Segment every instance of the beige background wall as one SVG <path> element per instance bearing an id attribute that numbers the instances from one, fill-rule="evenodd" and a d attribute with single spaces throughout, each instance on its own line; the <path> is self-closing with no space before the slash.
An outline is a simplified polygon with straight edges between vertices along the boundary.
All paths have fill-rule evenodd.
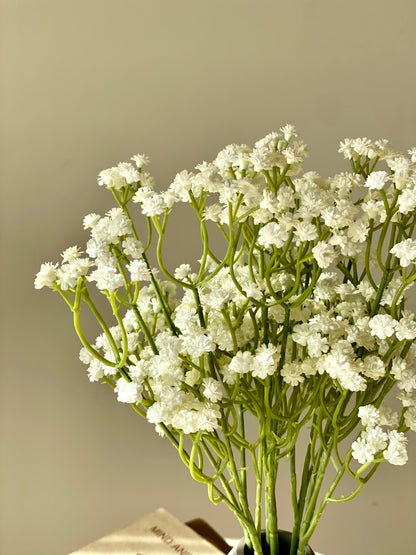
<path id="1" fill-rule="evenodd" d="M 346 166 L 337 151 L 338 140 L 350 136 L 388 137 L 399 150 L 415 145 L 416 103 L 416 5 L 414 1 L 255 0 L 2 0 L 1 5 L 1 122 L 2 242 L 1 507 L 0 552 L 5 555 L 62 555 L 163 505 L 183 520 L 202 515 L 226 535 L 240 535 L 227 508 L 211 506 L 203 486 L 192 482 L 174 451 L 126 406 L 116 403 L 108 388 L 88 382 L 84 368 L 78 360 L 78 345 L 66 307 L 50 291 L 34 292 L 33 277 L 43 260 L 56 260 L 65 246 L 85 242 L 80 219 L 91 211 L 102 212 L 112 206 L 109 193 L 96 187 L 96 173 L 138 152 L 149 153 L 159 188 L 166 188 L 176 172 L 212 157 L 228 142 L 251 142 L 287 122 L 295 123 L 313 150 L 309 165 L 327 175 Z M 416 440 L 413 436 L 409 448 L 411 462 L 403 468 L 383 467 L 355 502 L 329 507 L 312 544 L 328 555 L 415 553 Z M 178 246 L 169 254 L 171 261 L 198 252 L 184 220 L 177 226 Z M 281 527 L 290 526 L 289 510 L 282 506 Z"/>

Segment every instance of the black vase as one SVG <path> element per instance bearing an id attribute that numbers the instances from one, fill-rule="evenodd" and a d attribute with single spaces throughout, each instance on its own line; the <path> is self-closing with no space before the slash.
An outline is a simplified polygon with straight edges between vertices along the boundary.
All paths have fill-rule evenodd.
<path id="1" fill-rule="evenodd" d="M 291 532 L 278 530 L 279 551 L 279 555 L 290 555 L 290 549 L 292 534 Z M 230 553 L 230 555 L 253 555 L 253 551 L 245 545 L 245 541 L 243 537 L 239 542 L 233 549 Z M 266 534 L 264 531 L 261 536 L 263 555 L 269 555 L 269 548 L 266 539 Z M 313 551 L 309 545 L 305 548 L 305 555 L 315 555 L 314 551 Z"/>

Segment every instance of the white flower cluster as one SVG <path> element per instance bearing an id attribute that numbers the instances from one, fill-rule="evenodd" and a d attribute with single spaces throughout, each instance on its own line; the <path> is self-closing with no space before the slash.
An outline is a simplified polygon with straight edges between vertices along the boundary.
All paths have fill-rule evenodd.
<path id="1" fill-rule="evenodd" d="M 411 150 L 409 157 L 393 151 L 385 140 L 346 139 L 339 149 L 351 162 L 353 169 L 325 179 L 315 172 L 300 173 L 308 149 L 293 126 L 288 125 L 258 141 L 252 149 L 246 145 L 228 145 L 212 162 L 199 164 L 193 172 L 180 171 L 165 192 L 156 192 L 152 176 L 142 170 L 149 160 L 143 155 L 99 173 L 99 184 L 110 188 L 121 205 L 102 216 L 90 213 L 83 221 L 91 236 L 83 253 L 77 246 L 64 250 L 62 264 L 44 263 L 35 279 L 35 288 L 49 287 L 60 292 L 76 311 L 78 299 L 93 303 L 83 292 L 91 283 L 109 299 L 116 321 L 90 345 L 85 342 L 80 354 L 91 381 L 105 379 L 112 383 L 119 402 L 143 405 L 148 421 L 187 433 L 210 432 L 219 427 L 223 408 L 230 399 L 247 402 L 255 385 L 275 380 L 285 392 L 295 387 L 304 392 L 326 383 L 337 395 L 367 393 L 370 400 L 358 413 L 364 428 L 353 446 L 353 456 L 361 463 L 373 461 L 380 454 L 393 465 L 406 462 L 405 430 L 416 430 L 416 327 L 416 315 L 405 308 L 405 294 L 416 278 L 416 241 L 412 238 L 416 206 L 416 157 Z M 163 241 L 162 219 L 167 218 L 176 203 L 189 203 L 197 213 L 201 226 L 204 252 L 196 272 L 185 262 L 171 274 L 160 264 L 168 280 L 162 280 L 148 262 L 144 247 L 136 232 L 133 218 L 125 206 L 126 199 L 132 199 Z M 386 409 L 371 404 L 382 383 L 395 380 L 403 406 L 403 418 L 387 417 Z M 215 256 L 206 238 L 208 226 L 216 226 L 228 240 L 225 258 Z M 385 161 L 387 170 L 374 170 L 378 161 Z M 385 433 L 383 424 L 395 428 Z M 382 281 L 374 278 L 381 269 Z"/>
<path id="2" fill-rule="evenodd" d="M 395 430 L 391 430 L 387 432 L 383 430 L 382 426 L 397 426 L 399 422 L 398 414 L 387 409 L 378 409 L 372 405 L 366 405 L 359 408 L 358 414 L 365 429 L 361 433 L 360 437 L 352 443 L 352 456 L 362 464 L 374 461 L 376 455 L 381 451 L 385 460 L 394 465 L 404 465 L 408 459 L 406 447 L 407 443 L 407 439 L 403 432 L 399 432 Z"/>
<path id="3" fill-rule="evenodd" d="M 121 208 L 113 208 L 103 218 L 95 214 L 88 214 L 84 219 L 84 229 L 91 228 L 91 238 L 88 242 L 86 248 L 87 257 L 82 256 L 83 252 L 76 246 L 66 249 L 62 254 L 63 262 L 60 266 L 49 263 L 43 264 L 35 280 L 35 288 L 53 287 L 55 282 L 63 291 L 75 289 L 79 278 L 87 276 L 88 281 L 94 282 L 99 290 L 114 291 L 125 286 L 125 279 L 120 269 L 119 262 L 120 256 L 135 258 L 131 263 L 132 280 L 143 279 L 147 275 L 142 261 L 136 260 L 141 257 L 143 250 L 142 244 L 133 236 L 131 223 Z M 90 272 L 90 268 L 96 268 Z"/>

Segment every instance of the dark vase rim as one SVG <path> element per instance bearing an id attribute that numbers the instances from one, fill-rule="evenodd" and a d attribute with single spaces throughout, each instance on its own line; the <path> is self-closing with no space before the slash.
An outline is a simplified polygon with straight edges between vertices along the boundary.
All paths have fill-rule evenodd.
<path id="1" fill-rule="evenodd" d="M 278 530 L 279 546 L 279 555 L 289 555 L 290 551 L 290 547 L 292 532 L 284 530 Z M 268 546 L 266 542 L 266 533 L 264 530 L 261 535 L 263 552 L 264 555 L 269 555 Z M 311 547 L 307 544 L 305 551 L 305 555 L 315 555 L 315 554 Z M 253 551 L 246 546 L 244 548 L 244 555 L 253 555 Z"/>

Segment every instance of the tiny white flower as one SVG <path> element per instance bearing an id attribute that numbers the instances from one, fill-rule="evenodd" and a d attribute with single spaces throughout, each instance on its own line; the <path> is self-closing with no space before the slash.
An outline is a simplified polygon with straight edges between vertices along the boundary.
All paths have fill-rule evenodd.
<path id="1" fill-rule="evenodd" d="M 403 214 L 407 214 L 413 211 L 416 207 L 416 188 L 408 186 L 402 190 L 398 199 L 399 212 Z"/>
<path id="2" fill-rule="evenodd" d="M 165 201 L 161 195 L 157 194 L 154 194 L 150 197 L 144 198 L 141 204 L 141 210 L 143 215 L 151 217 L 162 214 L 166 210 L 167 206 Z"/>
<path id="3" fill-rule="evenodd" d="M 363 426 L 370 427 L 374 427 L 380 423 L 380 415 L 379 411 L 375 406 L 371 405 L 366 405 L 364 406 L 360 406 L 358 411 L 358 415 L 361 421 Z"/>
<path id="4" fill-rule="evenodd" d="M 362 434 L 366 439 L 369 444 L 371 444 L 375 451 L 378 452 L 386 448 L 388 436 L 386 432 L 379 426 L 372 427 L 368 427 Z"/>
<path id="5" fill-rule="evenodd" d="M 302 221 L 297 224 L 295 233 L 299 238 L 299 240 L 303 242 L 308 241 L 313 241 L 318 238 L 317 227 L 311 223 L 306 221 Z"/>
<path id="6" fill-rule="evenodd" d="M 63 263 L 68 263 L 76 261 L 80 256 L 82 254 L 82 250 L 79 247 L 75 246 L 74 246 L 66 248 L 61 255 L 63 259 Z"/>
<path id="7" fill-rule="evenodd" d="M 177 174 L 169 188 L 182 202 L 190 202 L 190 197 L 189 192 L 192 190 L 193 182 L 195 175 L 191 173 L 186 170 L 184 170 Z"/>
<path id="8" fill-rule="evenodd" d="M 175 269 L 174 277 L 179 280 L 184 280 L 189 276 L 191 272 L 191 268 L 189 264 L 181 264 L 180 266 Z"/>
<path id="9" fill-rule="evenodd" d="M 149 164 L 150 162 L 150 158 L 146 155 L 142 154 L 138 154 L 133 156 L 130 159 L 134 161 L 138 169 L 140 169 Z"/>
<path id="10" fill-rule="evenodd" d="M 220 218 L 220 215 L 223 210 L 223 207 L 219 204 L 216 203 L 205 207 L 205 208 L 203 212 L 203 219 L 205 220 L 209 220 L 214 222 L 218 222 Z"/>
<path id="11" fill-rule="evenodd" d="M 141 186 L 136 192 L 132 199 L 133 204 L 134 203 L 141 203 L 147 199 L 152 198 L 152 197 L 155 193 L 155 192 L 152 186 Z"/>
<path id="12" fill-rule="evenodd" d="M 389 175 L 384 171 L 373 171 L 367 178 L 365 182 L 365 186 L 370 189 L 374 189 L 381 190 L 389 179 Z"/>
<path id="13" fill-rule="evenodd" d="M 223 396 L 223 391 L 220 382 L 210 377 L 208 377 L 203 380 L 202 386 L 203 384 L 203 393 L 206 398 L 211 401 L 215 403 L 220 400 Z"/>
<path id="14" fill-rule="evenodd" d="M 134 381 L 130 382 L 126 381 L 123 377 L 117 380 L 115 389 L 114 390 L 117 395 L 117 401 L 125 403 L 135 403 L 141 401 L 141 395 L 142 387 Z"/>
<path id="15" fill-rule="evenodd" d="M 317 262 L 319 267 L 324 269 L 330 266 L 336 257 L 336 253 L 334 247 L 323 241 L 318 242 L 316 246 L 312 248 L 312 252 Z"/>
<path id="16" fill-rule="evenodd" d="M 267 248 L 273 245 L 279 248 L 284 246 L 290 234 L 282 228 L 278 223 L 274 222 L 270 222 L 260 229 L 258 239 L 258 243 L 263 246 Z"/>
<path id="17" fill-rule="evenodd" d="M 367 429 L 362 432 L 360 437 L 352 443 L 352 455 L 360 464 L 364 464 L 368 462 L 373 462 L 375 454 L 385 448 L 387 444 L 388 435 L 384 432 L 380 426 L 375 426 Z"/>
<path id="18" fill-rule="evenodd" d="M 111 189 L 120 190 L 128 184 L 124 176 L 120 173 L 120 169 L 117 167 L 113 167 L 100 172 L 98 178 L 98 184 L 101 186 L 105 186 Z"/>
<path id="19" fill-rule="evenodd" d="M 81 268 L 74 263 L 69 264 L 63 264 L 57 271 L 57 282 L 63 290 L 72 289 L 76 287 L 77 281 L 80 276 L 80 270 Z"/>
<path id="20" fill-rule="evenodd" d="M 393 376 L 398 380 L 400 381 L 404 380 L 407 376 L 409 369 L 406 360 L 400 357 L 397 357 L 393 359 L 391 371 Z"/>
<path id="21" fill-rule="evenodd" d="M 293 362 L 289 363 L 285 363 L 281 370 L 281 376 L 285 382 L 292 386 L 296 386 L 302 383 L 306 379 L 303 375 L 303 369 L 300 363 Z"/>
<path id="22" fill-rule="evenodd" d="M 103 290 L 107 290 L 112 292 L 120 287 L 124 286 L 124 279 L 122 275 L 113 267 L 107 266 L 102 266 L 94 271 L 87 277 L 88 281 L 95 281 L 98 289 Z"/>
<path id="23" fill-rule="evenodd" d="M 376 295 L 376 291 L 369 281 L 365 279 L 359 283 L 357 288 L 363 296 L 366 301 L 371 301 L 375 299 Z"/>
<path id="24" fill-rule="evenodd" d="M 89 213 L 91 214 L 86 215 L 83 220 L 83 225 L 84 229 L 93 228 L 94 228 L 100 219 L 101 217 L 97 214 L 93 213 Z"/>
<path id="25" fill-rule="evenodd" d="M 58 264 L 54 264 L 50 262 L 42 264 L 40 269 L 36 276 L 34 283 L 35 289 L 40 289 L 46 286 L 47 287 L 52 288 L 57 278 L 57 272 Z"/>
<path id="26" fill-rule="evenodd" d="M 383 222 L 386 217 L 386 213 L 384 204 L 382 200 L 378 201 L 371 198 L 370 200 L 363 202 L 361 206 L 362 209 L 369 219 L 374 219 L 374 220 L 378 219 Z"/>
<path id="27" fill-rule="evenodd" d="M 364 464 L 368 462 L 372 462 L 374 460 L 374 456 L 376 451 L 372 445 L 368 443 L 364 437 L 360 437 L 352 443 L 352 454 L 353 458 L 357 460 L 360 464 Z"/>
<path id="28" fill-rule="evenodd" d="M 239 374 L 245 374 L 253 370 L 254 358 L 252 354 L 248 351 L 243 352 L 239 350 L 235 355 L 231 361 L 229 365 L 230 371 Z"/>
<path id="29" fill-rule="evenodd" d="M 167 208 L 170 209 L 174 206 L 174 204 L 178 202 L 179 199 L 175 193 L 169 190 L 168 190 L 161 193 L 161 196 Z"/>
<path id="30" fill-rule="evenodd" d="M 407 316 L 401 318 L 397 323 L 396 336 L 400 341 L 404 339 L 409 340 L 416 339 L 416 322 L 413 317 Z"/>
<path id="31" fill-rule="evenodd" d="M 353 369 L 349 369 L 351 370 L 344 373 L 346 374 L 340 374 L 338 379 L 342 387 L 351 391 L 364 391 L 367 387 L 366 381 L 358 372 Z"/>
<path id="32" fill-rule="evenodd" d="M 291 124 L 286 124 L 286 125 L 280 128 L 280 132 L 283 133 L 283 134 L 285 141 L 290 141 L 293 137 L 297 137 L 299 136 L 295 126 Z"/>
<path id="33" fill-rule="evenodd" d="M 352 144 L 355 151 L 359 156 L 367 156 L 372 146 L 372 144 L 371 140 L 366 137 L 362 137 L 364 138 L 357 138 L 352 140 Z"/>
<path id="34" fill-rule="evenodd" d="M 397 321 L 393 319 L 390 315 L 386 314 L 379 314 L 372 317 L 369 321 L 369 326 L 371 331 L 371 335 L 378 337 L 380 339 L 385 339 L 392 336 L 394 334 L 397 327 Z"/>
<path id="35" fill-rule="evenodd" d="M 352 241 L 361 243 L 366 241 L 369 229 L 369 226 L 366 220 L 365 221 L 361 220 L 356 220 L 349 225 L 347 233 L 349 238 L 350 237 Z"/>
<path id="36" fill-rule="evenodd" d="M 145 262 L 144 261 L 135 259 L 130 263 L 127 267 L 130 273 L 132 281 L 146 281 L 150 280 L 150 272 Z"/>
<path id="37" fill-rule="evenodd" d="M 257 349 L 254 357 L 253 364 L 253 368 L 252 372 L 253 376 L 261 379 L 265 379 L 268 375 L 272 375 L 276 372 L 277 368 L 277 364 L 279 360 L 280 356 L 280 345 L 279 348 L 271 344 L 266 345 L 262 343 Z"/>
<path id="38" fill-rule="evenodd" d="M 143 384 L 144 381 L 148 374 L 149 365 L 149 361 L 143 360 L 138 360 L 136 363 L 129 367 L 129 374 L 132 380 L 138 384 Z M 135 359 L 134 354 L 130 358 Z"/>
<path id="39" fill-rule="evenodd" d="M 383 453 L 384 457 L 390 464 L 397 465 L 403 465 L 407 462 L 408 458 L 407 449 L 406 450 L 407 443 L 407 439 L 405 435 L 401 432 L 397 432 L 396 430 L 388 431 L 388 435 L 389 443 L 387 449 Z"/>
<path id="40" fill-rule="evenodd" d="M 364 359 L 360 371 L 367 377 L 372 379 L 377 380 L 385 376 L 386 372 L 386 368 L 384 363 L 382 359 L 374 355 L 375 356 L 369 356 Z"/>
<path id="41" fill-rule="evenodd" d="M 124 239 L 122 244 L 123 250 L 126 255 L 136 259 L 140 258 L 143 253 L 143 246 L 141 242 L 133 237 L 129 236 Z"/>
<path id="42" fill-rule="evenodd" d="M 338 152 L 343 154 L 346 159 L 352 159 L 354 155 L 353 139 L 346 139 L 340 142 L 340 146 Z"/>
<path id="43" fill-rule="evenodd" d="M 189 330 L 192 335 L 190 334 L 183 335 L 183 350 L 187 353 L 195 360 L 201 356 L 206 353 L 215 351 L 216 345 L 214 341 L 209 337 L 203 333 L 195 331 L 199 328 L 195 328 L 193 333 Z"/>
<path id="44" fill-rule="evenodd" d="M 125 178 L 126 182 L 129 184 L 135 183 L 139 180 L 140 176 L 140 174 L 137 170 L 132 164 L 128 163 L 119 163 L 117 167 L 121 176 Z"/>
<path id="45" fill-rule="evenodd" d="M 395 245 L 390 249 L 390 253 L 394 254 L 400 261 L 400 265 L 403 267 L 407 267 L 410 264 L 415 262 L 416 258 L 416 241 L 411 239 L 407 239 Z"/>

